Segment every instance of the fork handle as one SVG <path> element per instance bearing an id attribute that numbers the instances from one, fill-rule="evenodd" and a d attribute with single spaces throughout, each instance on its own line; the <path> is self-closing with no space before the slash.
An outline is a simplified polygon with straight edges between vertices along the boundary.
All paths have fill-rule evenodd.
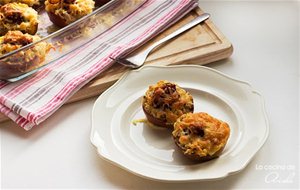
<path id="1" fill-rule="evenodd" d="M 190 22 L 186 24 L 172 33 L 168 35 L 160 40 L 151 45 L 147 50 L 147 52 L 151 52 L 152 50 L 160 45 L 165 42 L 171 39 L 187 30 L 191 28 L 200 23 L 209 18 L 210 15 L 207 13 L 205 13 L 197 17 Z"/>

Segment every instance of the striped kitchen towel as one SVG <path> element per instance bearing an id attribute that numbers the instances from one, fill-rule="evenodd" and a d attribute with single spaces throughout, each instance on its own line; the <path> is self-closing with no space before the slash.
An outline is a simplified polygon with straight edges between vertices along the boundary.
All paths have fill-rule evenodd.
<path id="1" fill-rule="evenodd" d="M 113 63 L 109 57 L 116 57 L 129 51 L 145 42 L 185 15 L 190 11 L 197 6 L 197 0 L 148 0 L 145 4 L 125 19 L 107 31 L 81 47 L 68 54 L 59 60 L 47 66 L 32 77 L 13 83 L 0 81 L 0 111 L 26 130 L 30 129 L 34 126 L 38 125 L 55 112 L 72 95 L 88 82 L 100 73 L 109 68 Z"/>

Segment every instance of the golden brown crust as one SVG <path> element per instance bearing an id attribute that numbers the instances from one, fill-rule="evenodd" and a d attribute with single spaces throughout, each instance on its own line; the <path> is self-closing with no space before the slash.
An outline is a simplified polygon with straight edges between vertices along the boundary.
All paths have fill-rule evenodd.
<path id="1" fill-rule="evenodd" d="M 212 155 L 200 156 L 196 154 L 186 154 L 184 150 L 181 146 L 179 142 L 178 143 L 178 138 L 173 137 L 174 141 L 177 146 L 178 147 L 179 147 L 182 153 L 188 158 L 192 160 L 199 161 L 199 162 L 203 162 L 211 160 L 220 156 L 225 147 L 226 146 L 224 146 L 215 153 Z"/>
<path id="2" fill-rule="evenodd" d="M 178 86 L 178 85 L 171 83 L 167 81 L 159 81 L 156 85 L 151 85 L 145 94 L 143 98 L 142 106 L 145 114 L 149 121 L 155 125 L 163 127 L 172 128 L 174 123 L 182 114 L 192 112 L 194 108 L 193 103 L 193 99 L 191 95 L 183 89 Z"/>
<path id="3" fill-rule="evenodd" d="M 228 124 L 209 115 L 209 114 L 201 112 L 202 113 L 190 113 L 182 115 L 176 122 L 174 125 L 174 130 L 172 133 L 175 144 L 180 148 L 184 155 L 191 159 L 202 162 L 218 157 L 222 152 L 226 144 L 229 137 L 230 131 Z"/>
<path id="4" fill-rule="evenodd" d="M 37 32 L 38 26 L 38 13 L 32 8 L 25 4 L 19 3 L 9 3 L 0 7 L 0 35 L 4 35 L 9 31 L 17 30 L 26 33 L 33 35 Z"/>

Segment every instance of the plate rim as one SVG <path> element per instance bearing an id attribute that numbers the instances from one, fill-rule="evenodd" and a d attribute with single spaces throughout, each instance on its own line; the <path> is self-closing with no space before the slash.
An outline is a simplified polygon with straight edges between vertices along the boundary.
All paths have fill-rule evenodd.
<path id="1" fill-rule="evenodd" d="M 168 66 L 152 65 L 146 65 L 137 69 L 129 71 L 125 73 L 111 86 L 100 95 L 99 95 L 93 105 L 91 117 L 91 125 L 90 140 L 91 144 L 95 147 L 99 156 L 104 160 L 135 175 L 148 179 L 156 181 L 173 182 L 185 182 L 206 181 L 211 181 L 216 180 L 223 179 L 234 174 L 238 173 L 244 169 L 250 162 L 260 150 L 266 142 L 269 136 L 270 128 L 269 121 L 267 116 L 266 107 L 265 101 L 262 95 L 258 91 L 254 89 L 250 83 L 236 78 L 215 69 L 206 66 L 198 65 L 191 65 L 185 64 L 183 65 L 172 65 Z M 265 122 L 265 133 L 261 141 L 257 146 L 256 151 L 245 161 L 243 165 L 239 164 L 241 166 L 237 169 L 230 169 L 214 178 L 188 179 L 180 180 L 182 179 L 166 179 L 156 178 L 148 176 L 142 174 L 131 170 L 127 167 L 110 159 L 110 158 L 101 151 L 101 147 L 98 147 L 94 141 L 93 136 L 95 131 L 94 122 L 94 115 L 96 107 L 101 98 L 107 94 L 125 80 L 129 75 L 140 72 L 145 69 L 150 68 L 158 69 L 183 68 L 181 67 L 190 68 L 201 69 L 210 71 L 235 82 L 245 85 L 250 89 L 252 93 L 256 94 L 259 98 L 261 102 L 260 106 L 263 114 L 263 118 Z"/>

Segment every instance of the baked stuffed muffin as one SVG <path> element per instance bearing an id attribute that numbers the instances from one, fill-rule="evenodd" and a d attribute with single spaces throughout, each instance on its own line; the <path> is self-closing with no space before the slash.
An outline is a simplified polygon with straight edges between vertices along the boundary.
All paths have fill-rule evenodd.
<path id="1" fill-rule="evenodd" d="M 45 9 L 47 12 L 51 21 L 56 25 L 60 27 L 63 27 L 77 20 L 86 15 L 90 14 L 93 10 L 95 6 L 95 2 L 92 0 L 46 0 L 45 3 Z"/>
<path id="2" fill-rule="evenodd" d="M 18 52 L 12 55 L 7 58 L 0 61 L 1 67 L 1 78 L 4 78 L 17 76 L 21 73 L 27 72 L 36 68 L 43 64 L 47 54 L 52 47 L 52 45 L 46 42 L 41 42 L 36 44 L 31 48 Z M 0 38 L 0 56 L 1 56 L 10 52 L 18 49 L 29 44 L 39 41 L 41 38 L 36 35 L 24 34 L 19 31 L 10 31 L 5 35 Z M 7 76 L 3 76 L 3 72 L 7 74 Z"/>
<path id="3" fill-rule="evenodd" d="M 9 3 L 0 7 L 0 35 L 4 35 L 9 31 L 18 30 L 24 33 L 27 33 L 33 35 L 37 32 L 38 26 L 38 14 L 34 9 L 30 7 L 26 4 L 18 3 Z"/>
<path id="4" fill-rule="evenodd" d="M 200 112 L 202 113 L 190 113 L 182 115 L 174 124 L 174 129 L 172 133 L 175 143 L 181 150 L 185 156 L 194 160 L 202 162 L 205 161 L 210 160 L 219 156 L 223 150 L 226 144 L 230 134 L 230 129 L 227 123 L 213 117 L 206 113 Z"/>
<path id="5" fill-rule="evenodd" d="M 40 0 L 0 0 L 0 4 L 3 5 L 10 3 L 15 3 L 13 2 L 26 4 L 31 7 L 36 7 L 40 5 Z"/>
<path id="6" fill-rule="evenodd" d="M 161 127 L 172 128 L 175 121 L 183 114 L 193 112 L 194 108 L 193 99 L 191 95 L 183 89 L 177 85 L 167 81 L 164 80 L 157 82 L 157 84 L 150 86 L 143 98 L 142 104 L 143 110 L 149 122 L 153 124 Z"/>

